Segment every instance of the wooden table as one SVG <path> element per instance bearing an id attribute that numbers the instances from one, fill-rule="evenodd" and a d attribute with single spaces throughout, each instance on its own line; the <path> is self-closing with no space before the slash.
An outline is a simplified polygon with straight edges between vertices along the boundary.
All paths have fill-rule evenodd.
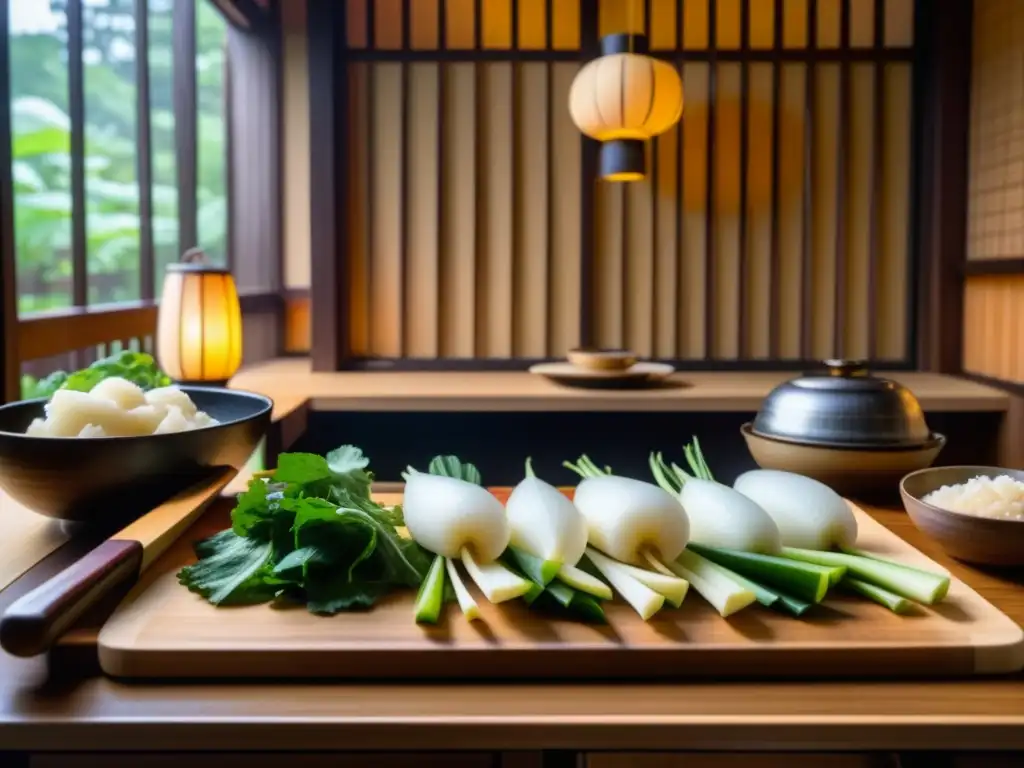
<path id="1" fill-rule="evenodd" d="M 573 685 L 393 685 L 199 684 L 127 685 L 98 677 L 57 672 L 48 678 L 44 661 L 13 659 L 0 653 L 0 750 L 172 751 L 237 750 L 538 750 L 542 749 L 720 751 L 785 750 L 1024 750 L 1024 678 L 949 682 L 782 683 Z M 1024 587 L 1010 579 L 953 563 L 915 531 L 902 511 L 871 510 L 876 518 L 947 567 L 1018 622 L 1024 622 Z M 0 596 L 0 607 L 70 559 L 75 542 L 54 554 Z M 0 561 L 26 544 L 0 537 Z M 592 762 L 610 768 L 632 763 Z M 668 764 L 656 761 L 643 764 L 652 768 Z"/>

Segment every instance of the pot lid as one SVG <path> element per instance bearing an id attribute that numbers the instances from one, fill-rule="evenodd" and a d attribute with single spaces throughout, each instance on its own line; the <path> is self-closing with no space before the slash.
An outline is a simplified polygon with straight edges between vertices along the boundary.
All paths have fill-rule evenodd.
<path id="1" fill-rule="evenodd" d="M 848 447 L 912 447 L 926 443 L 930 435 L 920 404 L 910 390 L 896 382 L 871 375 L 866 362 L 858 360 L 825 360 L 825 371 L 799 377 L 779 385 L 768 394 L 752 426 L 753 431 L 766 437 L 803 443 Z"/>

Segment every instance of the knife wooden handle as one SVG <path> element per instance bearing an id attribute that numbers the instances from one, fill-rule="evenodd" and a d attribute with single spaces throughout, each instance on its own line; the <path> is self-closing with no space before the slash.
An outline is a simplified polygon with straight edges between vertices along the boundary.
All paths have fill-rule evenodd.
<path id="1" fill-rule="evenodd" d="M 76 563 L 21 597 L 9 606 L 0 618 L 0 647 L 12 655 L 26 657 L 45 653 L 84 613 L 117 588 L 130 585 L 138 579 L 143 561 L 143 547 L 140 542 L 126 539 L 109 539 L 101 544 Z"/>

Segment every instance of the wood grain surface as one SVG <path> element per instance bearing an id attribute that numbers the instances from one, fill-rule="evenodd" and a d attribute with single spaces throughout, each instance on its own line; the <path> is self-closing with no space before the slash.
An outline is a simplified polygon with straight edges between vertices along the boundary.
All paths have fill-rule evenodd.
<path id="1" fill-rule="evenodd" d="M 43 659 L 19 660 L 0 653 L 0 741 L 6 749 L 35 750 L 136 750 L 403 750 L 575 748 L 593 750 L 859 751 L 878 750 L 1024 750 L 1024 676 L 955 681 L 832 681 L 757 683 L 687 682 L 683 683 L 417 684 L 208 682 L 152 684 L 122 682 L 94 676 L 91 666 L 52 669 Z M 1024 622 L 1024 573 L 984 571 L 951 561 L 937 546 L 918 533 L 902 510 L 869 509 L 877 520 L 971 586 L 1019 624 Z M 54 555 L 0 595 L 0 608 L 78 556 L 73 544 Z M 77 633 L 83 655 L 94 654 L 95 629 Z M 220 502 L 207 515 L 224 519 L 231 504 Z"/>
<path id="2" fill-rule="evenodd" d="M 664 610 L 646 623 L 620 599 L 607 605 L 607 628 L 543 616 L 515 600 L 496 607 L 477 593 L 484 621 L 470 624 L 451 606 L 438 626 L 424 628 L 413 623 L 415 593 L 403 590 L 381 601 L 373 610 L 343 613 L 331 618 L 317 617 L 300 608 L 274 609 L 264 605 L 225 609 L 213 607 L 177 584 L 178 568 L 194 560 L 189 539 L 182 539 L 133 591 L 99 634 L 99 658 L 104 671 L 113 676 L 132 678 L 338 678 L 379 680 L 407 679 L 651 679 L 710 678 L 921 677 L 940 678 L 1019 671 L 1024 664 L 1024 631 L 963 583 L 955 579 L 944 603 L 903 618 L 858 597 L 835 596 L 800 621 L 756 606 L 724 620 L 694 592 L 679 610 Z M 938 566 L 854 506 L 859 522 L 858 547 L 918 567 Z M 401 497 L 390 493 L 381 501 L 398 504 Z M 212 534 L 214 526 L 197 533 Z"/>
<path id="3" fill-rule="evenodd" d="M 793 372 L 677 372 L 661 388 L 608 392 L 565 387 L 526 372 L 312 372 L 308 358 L 281 358 L 245 368 L 231 380 L 230 387 L 262 393 L 275 401 L 274 417 L 276 421 L 308 399 L 315 410 L 404 411 L 593 411 L 756 411 L 773 387 L 797 375 Z M 991 387 L 948 376 L 926 373 L 902 372 L 887 375 L 910 388 L 926 411 L 969 412 L 1003 412 L 1009 407 L 1009 396 Z"/>
<path id="4" fill-rule="evenodd" d="M 26 571 L 66 542 L 70 537 L 60 521 L 36 514 L 0 491 L 0 543 L 0 587 L 1 591 Z"/>

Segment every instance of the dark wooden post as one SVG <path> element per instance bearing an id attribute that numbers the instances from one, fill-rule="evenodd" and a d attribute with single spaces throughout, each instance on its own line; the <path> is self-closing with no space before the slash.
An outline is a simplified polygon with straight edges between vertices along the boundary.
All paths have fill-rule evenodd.
<path id="1" fill-rule="evenodd" d="M 912 262 L 917 272 L 910 277 L 917 284 L 917 363 L 920 370 L 956 374 L 962 372 L 963 304 L 963 266 L 965 259 L 966 237 L 973 0 L 944 0 L 940 3 L 919 0 L 916 4 L 915 45 L 919 47 L 915 77 L 915 196 L 919 203 Z"/>

